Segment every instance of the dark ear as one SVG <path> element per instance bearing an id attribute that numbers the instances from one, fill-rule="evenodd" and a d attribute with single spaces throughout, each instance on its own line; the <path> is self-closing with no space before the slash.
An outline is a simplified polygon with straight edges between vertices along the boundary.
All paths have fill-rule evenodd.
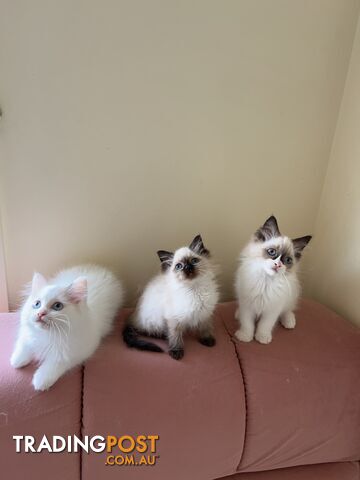
<path id="1" fill-rule="evenodd" d="M 207 256 L 211 255 L 210 254 L 209 250 L 206 249 L 204 245 L 202 240 L 201 235 L 197 235 L 193 240 L 189 246 L 190 249 L 196 253 L 200 255 Z"/>
<path id="2" fill-rule="evenodd" d="M 268 240 L 272 238 L 281 236 L 281 234 L 278 227 L 277 221 L 274 215 L 271 215 L 265 222 L 262 227 L 259 228 L 255 233 L 255 237 L 260 241 L 264 241 Z"/>
<path id="3" fill-rule="evenodd" d="M 157 251 L 157 255 L 158 255 L 161 262 L 162 270 L 165 271 L 169 268 L 171 267 L 172 262 L 174 255 L 172 252 L 164 251 L 165 250 L 161 250 Z"/>
<path id="4" fill-rule="evenodd" d="M 312 238 L 312 236 L 308 235 L 309 236 L 300 237 L 292 240 L 293 246 L 294 246 L 295 256 L 298 259 L 300 259 L 302 250 L 303 250 L 310 241 Z"/>

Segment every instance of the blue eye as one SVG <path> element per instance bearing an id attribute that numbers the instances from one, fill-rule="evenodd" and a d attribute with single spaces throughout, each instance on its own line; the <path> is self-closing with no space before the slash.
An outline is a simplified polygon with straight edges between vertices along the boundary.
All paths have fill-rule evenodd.
<path id="1" fill-rule="evenodd" d="M 183 264 L 181 263 L 177 263 L 175 266 L 175 270 L 181 270 L 183 268 Z"/>
<path id="2" fill-rule="evenodd" d="M 32 305 L 33 309 L 39 309 L 41 306 L 41 301 L 39 300 L 37 301 Z"/>
<path id="3" fill-rule="evenodd" d="M 62 310 L 64 307 L 64 305 L 60 302 L 55 302 L 51 307 L 53 310 L 58 311 Z"/>
<path id="4" fill-rule="evenodd" d="M 290 265 L 292 264 L 293 260 L 291 257 L 286 257 L 285 260 L 285 264 Z"/>
<path id="5" fill-rule="evenodd" d="M 191 264 L 194 265 L 198 264 L 200 260 L 199 259 L 194 257 L 194 258 L 191 259 Z"/>
<path id="6" fill-rule="evenodd" d="M 270 249 L 267 249 L 267 252 L 270 257 L 275 257 L 277 252 L 276 253 L 276 249 L 272 248 L 268 248 Z"/>

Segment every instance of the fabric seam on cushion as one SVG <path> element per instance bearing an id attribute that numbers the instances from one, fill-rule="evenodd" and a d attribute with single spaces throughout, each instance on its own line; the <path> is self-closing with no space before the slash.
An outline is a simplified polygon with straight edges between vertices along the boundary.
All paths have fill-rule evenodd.
<path id="1" fill-rule="evenodd" d="M 233 338 L 233 336 L 229 331 L 225 322 L 221 314 L 220 313 L 221 320 L 223 324 L 224 328 L 228 335 L 233 345 L 238 362 L 240 371 L 242 378 L 244 387 L 245 407 L 245 419 L 244 438 L 243 447 L 240 455 L 240 459 L 237 464 L 236 468 L 235 473 L 239 472 L 240 467 L 245 450 L 247 442 L 248 417 L 248 402 L 247 385 L 246 380 L 241 362 L 240 356 L 236 347 L 236 344 Z"/>

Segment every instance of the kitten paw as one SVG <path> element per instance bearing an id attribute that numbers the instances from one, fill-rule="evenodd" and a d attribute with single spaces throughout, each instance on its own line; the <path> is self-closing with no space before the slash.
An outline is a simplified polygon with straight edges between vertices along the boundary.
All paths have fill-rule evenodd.
<path id="1" fill-rule="evenodd" d="M 27 357 L 21 356 L 22 355 L 13 354 L 11 357 L 10 362 L 11 366 L 16 369 L 24 367 L 30 363 L 31 361 L 32 360 Z"/>
<path id="2" fill-rule="evenodd" d="M 208 337 L 199 338 L 199 343 L 200 343 L 205 346 L 210 347 L 211 347 L 215 346 L 216 342 L 216 339 L 212 336 L 206 336 Z"/>
<path id="3" fill-rule="evenodd" d="M 253 339 L 253 334 L 244 330 L 239 329 L 239 330 L 236 331 L 235 336 L 239 341 L 246 342 L 251 342 Z"/>
<path id="4" fill-rule="evenodd" d="M 288 329 L 292 329 L 295 328 L 296 324 L 296 320 L 295 316 L 293 312 L 290 312 L 281 317 L 280 322 L 283 327 Z"/>
<path id="5" fill-rule="evenodd" d="M 43 391 L 47 390 L 55 383 L 53 379 L 48 377 L 44 377 L 42 374 L 38 374 L 36 371 L 33 377 L 32 384 L 35 390 L 39 391 Z"/>
<path id="6" fill-rule="evenodd" d="M 169 349 L 169 354 L 173 359 L 178 360 L 182 359 L 184 355 L 184 349 L 171 349 L 170 351 Z"/>
<path id="7" fill-rule="evenodd" d="M 255 338 L 259 343 L 263 344 L 267 344 L 271 343 L 272 339 L 272 334 L 267 332 L 256 332 L 255 337 Z"/>

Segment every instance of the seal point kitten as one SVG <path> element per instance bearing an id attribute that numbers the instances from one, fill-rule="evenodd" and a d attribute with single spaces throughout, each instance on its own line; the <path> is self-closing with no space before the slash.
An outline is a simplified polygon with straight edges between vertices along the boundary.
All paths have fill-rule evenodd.
<path id="1" fill-rule="evenodd" d="M 188 330 L 197 331 L 199 342 L 206 346 L 211 347 L 215 345 L 212 316 L 219 298 L 218 287 L 215 277 L 215 270 L 210 259 L 210 253 L 204 246 L 201 236 L 197 235 L 188 247 L 183 247 L 173 252 L 162 250 L 157 251 L 161 264 L 162 273 L 153 278 L 145 288 L 134 313 L 128 320 L 123 332 L 123 339 L 129 347 L 156 352 L 163 352 L 159 346 L 151 342 L 140 338 L 140 335 L 167 339 L 169 344 L 169 355 L 176 360 L 181 359 L 184 354 L 183 334 Z"/>
<path id="2" fill-rule="evenodd" d="M 300 286 L 297 275 L 297 267 L 302 255 L 303 250 L 312 238 L 310 235 L 291 240 L 290 238 L 281 234 L 275 217 L 271 215 L 255 233 L 250 241 L 241 252 L 239 265 L 236 276 L 235 287 L 239 306 L 235 314 L 240 323 L 240 328 L 235 335 L 240 341 L 249 342 L 254 338 L 261 343 L 266 344 L 272 342 L 272 330 L 279 318 L 285 328 L 294 328 L 296 323 L 294 312 L 300 293 Z"/>

